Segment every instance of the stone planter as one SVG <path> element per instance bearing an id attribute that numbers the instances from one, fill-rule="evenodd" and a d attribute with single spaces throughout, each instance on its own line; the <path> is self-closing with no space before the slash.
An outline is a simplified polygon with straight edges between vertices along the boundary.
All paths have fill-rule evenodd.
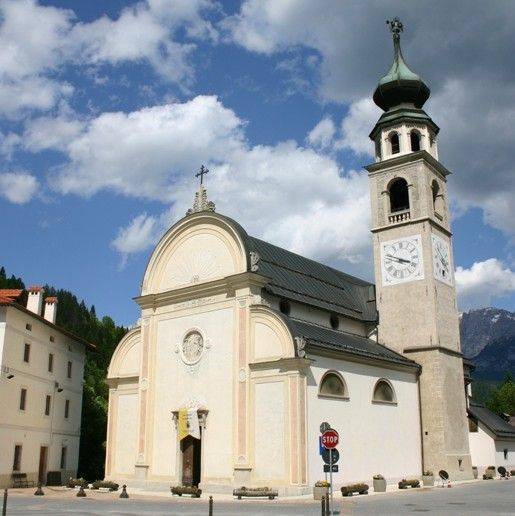
<path id="1" fill-rule="evenodd" d="M 327 496 L 329 492 L 329 487 L 315 487 L 317 486 L 313 487 L 313 494 L 314 500 L 321 500 L 323 496 Z"/>
<path id="2" fill-rule="evenodd" d="M 434 486 L 434 475 L 423 475 L 422 477 L 423 485 L 426 486 Z"/>
<path id="3" fill-rule="evenodd" d="M 478 477 L 478 468 L 474 466 L 473 465 L 472 470 L 474 478 L 475 479 L 479 478 Z"/>
<path id="4" fill-rule="evenodd" d="M 383 479 L 378 479 L 374 478 L 373 481 L 373 486 L 374 492 L 386 492 L 386 479 L 382 478 Z"/>

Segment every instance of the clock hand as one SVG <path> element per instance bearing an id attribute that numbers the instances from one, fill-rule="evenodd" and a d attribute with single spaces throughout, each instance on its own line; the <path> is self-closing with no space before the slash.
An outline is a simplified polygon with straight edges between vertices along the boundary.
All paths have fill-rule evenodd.
<path id="1" fill-rule="evenodd" d="M 395 260 L 401 263 L 409 263 L 407 264 L 413 263 L 409 260 L 403 259 L 399 257 L 396 257 L 392 255 L 386 255 L 387 258 Z"/>

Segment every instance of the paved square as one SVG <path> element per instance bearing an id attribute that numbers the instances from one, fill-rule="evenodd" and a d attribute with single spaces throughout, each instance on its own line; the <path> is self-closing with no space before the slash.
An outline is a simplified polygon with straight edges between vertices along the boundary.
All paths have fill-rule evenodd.
<path id="1" fill-rule="evenodd" d="M 335 507 L 345 514 L 391 515 L 425 513 L 437 515 L 504 515 L 515 514 L 515 479 L 506 481 L 489 481 L 459 485 L 449 489 L 445 488 L 425 489 L 370 496 L 358 496 L 343 500 L 340 495 L 335 497 Z M 56 516 L 71 514 L 78 516 L 104 515 L 168 515 L 208 516 L 208 498 L 194 499 L 183 499 L 168 497 L 156 497 L 152 498 L 136 495 L 127 500 L 120 500 L 117 494 L 88 492 L 87 498 L 76 498 L 74 491 L 54 491 L 47 487 L 45 497 L 34 497 L 31 490 L 13 490 L 8 499 L 8 515 L 21 515 Z M 320 504 L 309 499 L 261 501 L 218 499 L 214 496 L 214 516 L 235 515 L 307 515 L 320 516 Z"/>

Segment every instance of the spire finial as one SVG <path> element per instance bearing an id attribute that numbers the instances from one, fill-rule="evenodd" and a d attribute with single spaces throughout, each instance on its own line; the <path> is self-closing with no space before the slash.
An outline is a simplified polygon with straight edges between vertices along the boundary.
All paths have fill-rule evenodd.
<path id="1" fill-rule="evenodd" d="M 391 32 L 392 32 L 394 40 L 399 39 L 400 39 L 400 33 L 403 32 L 403 25 L 399 18 L 397 17 L 396 17 L 391 20 L 386 20 L 386 23 L 389 27 Z"/>
<path id="2" fill-rule="evenodd" d="M 195 195 L 193 206 L 190 210 L 189 208 L 185 215 L 190 215 L 194 213 L 205 211 L 215 212 L 215 204 L 207 199 L 207 193 L 206 189 L 203 184 L 203 176 L 210 172 L 204 165 L 201 165 L 199 172 L 195 174 L 195 177 L 200 177 L 200 181 L 199 188 Z"/>

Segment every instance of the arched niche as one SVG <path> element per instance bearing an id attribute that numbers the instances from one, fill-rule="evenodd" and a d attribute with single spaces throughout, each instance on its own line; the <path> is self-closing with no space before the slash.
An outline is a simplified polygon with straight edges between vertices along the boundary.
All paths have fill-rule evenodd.
<path id="1" fill-rule="evenodd" d="M 225 218 L 213 213 L 200 213 L 183 218 L 166 233 L 156 247 L 149 261 L 144 277 L 142 288 L 142 295 L 167 291 L 213 280 L 246 271 L 247 267 L 246 252 L 241 232 Z"/>

